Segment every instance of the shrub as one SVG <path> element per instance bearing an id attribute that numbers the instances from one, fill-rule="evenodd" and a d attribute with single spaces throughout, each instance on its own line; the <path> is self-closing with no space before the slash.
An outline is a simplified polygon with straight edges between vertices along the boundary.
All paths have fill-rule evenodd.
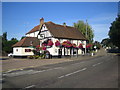
<path id="1" fill-rule="evenodd" d="M 33 59 L 35 57 L 32 55 L 27 57 L 30 59 Z"/>
<path id="2" fill-rule="evenodd" d="M 45 54 L 41 54 L 40 56 L 43 60 L 45 58 Z"/>
<path id="3" fill-rule="evenodd" d="M 35 55 L 34 58 L 37 59 L 39 58 L 39 55 Z"/>

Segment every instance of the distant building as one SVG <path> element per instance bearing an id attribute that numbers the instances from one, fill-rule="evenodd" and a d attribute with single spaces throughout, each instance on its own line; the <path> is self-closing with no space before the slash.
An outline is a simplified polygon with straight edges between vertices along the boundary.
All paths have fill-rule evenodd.
<path id="1" fill-rule="evenodd" d="M 33 29 L 26 33 L 26 37 L 21 40 L 14 45 L 13 46 L 13 55 L 16 56 L 23 56 L 34 55 L 34 53 L 32 51 L 34 48 L 35 47 L 39 45 L 40 46 L 41 46 L 47 42 L 48 44 L 48 40 L 51 40 L 53 44 L 52 45 L 51 47 L 46 47 L 46 50 L 48 50 L 52 56 L 56 56 L 61 55 L 61 56 L 66 55 L 78 55 L 82 54 L 82 49 L 77 47 L 81 44 L 82 44 L 84 49 L 87 47 L 85 47 L 86 45 L 86 39 L 85 37 L 80 31 L 73 27 L 67 26 L 64 22 L 64 25 L 62 25 L 56 24 L 50 21 L 48 22 L 44 22 L 44 20 L 42 17 L 40 20 L 40 25 L 35 26 Z M 64 43 L 65 42 L 71 43 L 71 45 L 75 44 L 74 45 L 73 48 L 67 48 L 72 46 L 67 46 L 69 47 L 63 45 Z M 63 46 L 65 47 L 57 46 L 56 47 L 56 42 L 62 43 L 60 44 Z"/>

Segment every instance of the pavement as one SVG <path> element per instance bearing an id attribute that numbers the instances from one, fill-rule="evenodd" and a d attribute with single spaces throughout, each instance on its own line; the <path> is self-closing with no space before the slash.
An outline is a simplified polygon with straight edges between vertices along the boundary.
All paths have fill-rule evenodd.
<path id="1" fill-rule="evenodd" d="M 105 50 L 103 48 L 99 50 L 98 50 L 94 56 L 86 55 L 83 56 L 83 55 L 77 57 L 65 58 L 60 58 L 46 59 L 24 59 L 14 58 L 2 57 L 2 60 L 0 60 L 0 67 L 3 67 L 1 68 L 0 68 L 0 72 L 9 72 L 18 70 L 22 70 L 28 68 L 32 68 L 40 66 L 53 64 L 65 62 L 68 62 L 76 60 L 84 60 L 92 58 L 99 56 L 102 56 L 107 54 Z"/>

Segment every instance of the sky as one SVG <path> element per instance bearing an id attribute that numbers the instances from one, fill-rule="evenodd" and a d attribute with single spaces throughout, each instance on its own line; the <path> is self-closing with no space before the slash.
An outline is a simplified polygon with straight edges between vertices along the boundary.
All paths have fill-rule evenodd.
<path id="1" fill-rule="evenodd" d="M 73 26 L 73 23 L 75 23 L 79 20 L 86 22 L 87 19 L 89 25 L 91 26 L 94 31 L 95 36 L 93 40 L 101 42 L 102 39 L 107 38 L 108 38 L 109 27 L 110 27 L 112 22 L 114 21 L 117 16 L 118 10 L 118 3 L 116 2 L 2 2 L 2 31 L 0 34 L 1 36 L 2 34 L 2 32 L 7 32 L 7 37 L 9 41 L 13 37 L 19 40 L 20 40 L 22 36 L 25 36 L 25 32 L 26 33 L 32 29 L 34 27 L 40 23 L 40 18 L 44 17 L 45 22 L 51 21 L 57 24 L 61 24 L 62 25 L 64 21 L 69 26 Z"/>

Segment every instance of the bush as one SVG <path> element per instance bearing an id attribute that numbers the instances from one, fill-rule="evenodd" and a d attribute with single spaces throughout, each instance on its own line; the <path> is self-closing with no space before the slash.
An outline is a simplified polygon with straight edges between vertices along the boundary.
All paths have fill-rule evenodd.
<path id="1" fill-rule="evenodd" d="M 37 55 L 32 55 L 27 57 L 30 59 L 37 59 L 41 56 Z"/>
<path id="2" fill-rule="evenodd" d="M 40 56 L 43 60 L 45 58 L 45 54 L 41 54 Z"/>
<path id="3" fill-rule="evenodd" d="M 38 55 L 35 55 L 34 58 L 37 59 L 41 56 Z"/>
<path id="4" fill-rule="evenodd" d="M 32 55 L 27 57 L 30 59 L 33 59 L 35 57 Z"/>

